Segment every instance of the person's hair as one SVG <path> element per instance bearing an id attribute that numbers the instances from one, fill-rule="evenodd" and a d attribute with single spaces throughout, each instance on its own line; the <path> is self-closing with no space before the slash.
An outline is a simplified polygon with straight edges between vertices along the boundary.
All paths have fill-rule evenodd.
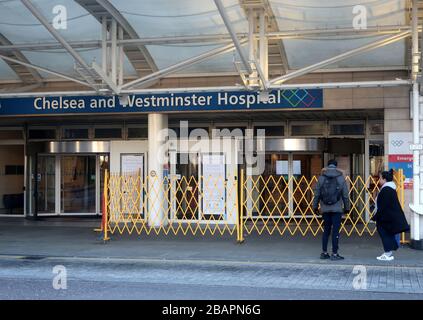
<path id="1" fill-rule="evenodd" d="M 390 171 L 385 171 L 381 172 L 381 177 L 388 182 L 394 181 L 393 180 L 394 170 L 392 169 L 388 170 Z"/>
<path id="2" fill-rule="evenodd" d="M 332 165 L 337 166 L 337 161 L 334 159 L 330 159 L 328 162 L 328 166 Z"/>

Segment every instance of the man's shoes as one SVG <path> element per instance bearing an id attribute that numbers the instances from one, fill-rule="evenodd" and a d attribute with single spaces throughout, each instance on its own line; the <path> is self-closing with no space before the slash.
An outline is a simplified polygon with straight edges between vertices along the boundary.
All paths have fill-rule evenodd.
<path id="1" fill-rule="evenodd" d="M 333 254 L 330 256 L 330 260 L 334 261 L 343 260 L 344 260 L 344 257 L 343 257 L 338 254 Z"/>
<path id="2" fill-rule="evenodd" d="M 320 259 L 330 259 L 330 255 L 326 252 L 322 252 L 320 256 Z"/>

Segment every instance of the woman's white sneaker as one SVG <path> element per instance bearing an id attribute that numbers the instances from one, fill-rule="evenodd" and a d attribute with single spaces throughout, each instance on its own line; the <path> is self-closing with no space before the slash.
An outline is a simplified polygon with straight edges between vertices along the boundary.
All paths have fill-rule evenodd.
<path id="1" fill-rule="evenodd" d="M 377 257 L 377 260 L 384 261 L 390 261 L 394 260 L 394 256 L 390 255 L 392 256 L 389 256 L 384 253 L 382 255 Z"/>

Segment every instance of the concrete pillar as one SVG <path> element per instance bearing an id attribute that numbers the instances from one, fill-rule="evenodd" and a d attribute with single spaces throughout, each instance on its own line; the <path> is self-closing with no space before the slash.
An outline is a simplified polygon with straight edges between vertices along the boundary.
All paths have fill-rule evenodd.
<path id="1" fill-rule="evenodd" d="M 168 115 L 153 113 L 148 115 L 148 191 L 149 189 L 148 205 L 147 220 L 148 226 L 154 227 L 158 227 L 162 225 L 167 225 L 168 221 L 166 215 L 168 204 L 167 198 L 165 197 L 163 180 L 164 166 L 168 164 L 164 159 L 166 150 L 165 137 L 162 130 L 167 129 L 168 127 Z"/>

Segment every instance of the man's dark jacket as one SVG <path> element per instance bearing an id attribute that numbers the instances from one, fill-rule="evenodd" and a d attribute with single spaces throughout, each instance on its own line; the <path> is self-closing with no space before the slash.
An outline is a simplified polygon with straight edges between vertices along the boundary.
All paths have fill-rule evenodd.
<path id="1" fill-rule="evenodd" d="M 333 166 L 329 166 L 329 167 L 322 169 L 322 173 L 319 177 L 316 185 L 314 191 L 314 197 L 312 206 L 314 211 L 316 211 L 320 202 L 320 213 L 341 213 L 345 211 L 349 211 L 350 209 L 349 192 L 347 183 L 343 174 L 340 170 Z M 341 189 L 341 198 L 335 204 L 329 205 L 326 204 L 321 201 L 321 190 L 325 181 L 327 177 L 332 177 L 336 178 L 339 185 Z"/>
<path id="2" fill-rule="evenodd" d="M 409 230 L 409 226 L 401 206 L 399 202 L 397 194 L 395 190 L 389 187 L 386 187 L 381 189 L 377 198 L 377 211 L 373 219 L 376 223 L 389 233 L 392 234 L 396 234 L 407 231 Z"/>

